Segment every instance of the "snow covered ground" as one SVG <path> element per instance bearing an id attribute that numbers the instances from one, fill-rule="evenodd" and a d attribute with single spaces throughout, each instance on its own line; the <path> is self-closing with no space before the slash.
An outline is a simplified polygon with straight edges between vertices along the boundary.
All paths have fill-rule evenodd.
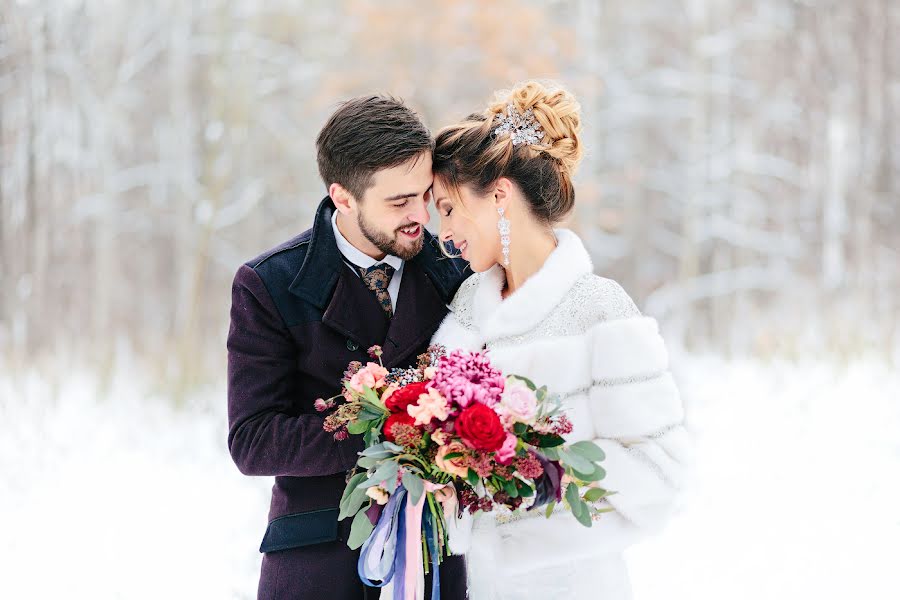
<path id="1" fill-rule="evenodd" d="M 629 550 L 636 600 L 710 599 L 899 598 L 900 590 L 900 372 L 874 360 L 841 367 L 823 363 L 767 363 L 687 356 L 675 360 L 676 374 L 689 408 L 689 425 L 698 434 L 696 480 L 684 511 L 661 536 Z M 216 388 L 202 393 L 186 408 L 177 411 L 142 378 L 121 375 L 102 390 L 91 377 L 72 375 L 61 385 L 52 385 L 35 373 L 0 374 L 0 598 L 155 598 L 254 598 L 260 556 L 256 551 L 265 523 L 270 479 L 242 477 L 231 463 L 225 447 L 224 389 Z"/>

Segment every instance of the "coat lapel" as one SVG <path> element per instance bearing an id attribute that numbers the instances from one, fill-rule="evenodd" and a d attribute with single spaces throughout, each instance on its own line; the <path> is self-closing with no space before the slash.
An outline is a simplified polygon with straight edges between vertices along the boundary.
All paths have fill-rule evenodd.
<path id="1" fill-rule="evenodd" d="M 426 274 L 413 261 L 408 261 L 404 268 L 397 304 L 397 312 L 391 320 L 383 345 L 383 361 L 386 367 L 391 368 L 401 364 L 426 344 L 440 324 L 447 312 L 446 304 Z"/>
<path id="2" fill-rule="evenodd" d="M 406 262 L 400 288 L 396 314 L 389 321 L 374 295 L 343 261 L 334 238 L 331 222 L 334 206 L 327 196 L 317 210 L 305 259 L 289 288 L 290 292 L 323 311 L 322 323 L 350 339 L 364 349 L 377 343 L 384 349 L 383 361 L 387 367 L 398 366 L 427 343 L 447 312 L 447 305 L 463 280 L 465 263 L 443 257 L 438 246 L 439 242 L 430 232 L 425 232 L 426 246 L 417 256 Z"/>
<path id="3" fill-rule="evenodd" d="M 343 269 L 335 287 L 333 295 L 322 317 L 323 324 L 351 339 L 365 349 L 377 344 L 381 345 L 388 331 L 388 319 L 373 293 L 365 286 L 358 276 L 351 272 L 349 266 L 343 265 Z"/>

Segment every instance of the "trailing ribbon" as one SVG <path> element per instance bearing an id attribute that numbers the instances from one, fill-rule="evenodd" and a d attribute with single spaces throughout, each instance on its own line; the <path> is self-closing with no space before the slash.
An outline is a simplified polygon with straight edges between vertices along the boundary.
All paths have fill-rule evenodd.
<path id="1" fill-rule="evenodd" d="M 392 600 L 424 600 L 425 587 L 423 547 L 422 539 L 424 533 L 425 545 L 430 556 L 433 574 L 431 596 L 432 600 L 440 600 L 440 579 L 439 575 L 440 547 L 437 539 L 439 528 L 431 511 L 424 511 L 428 493 L 433 493 L 436 500 L 442 505 L 445 522 L 456 518 L 457 499 L 454 486 L 424 481 L 424 490 L 416 503 L 412 502 L 408 492 L 403 485 L 399 485 L 383 510 L 373 531 L 362 545 L 358 566 L 358 574 L 363 584 L 374 587 L 384 587 L 392 583 Z"/>
<path id="2" fill-rule="evenodd" d="M 362 545 L 358 566 L 358 573 L 361 580 L 365 585 L 376 587 L 384 587 L 393 577 L 396 570 L 396 561 L 397 549 L 402 543 L 400 530 L 403 523 L 402 510 L 406 503 L 407 492 L 403 486 L 399 486 L 391 496 L 374 529 Z"/>
<path id="3" fill-rule="evenodd" d="M 398 596 L 395 589 L 394 600 L 424 600 L 424 578 L 423 557 L 421 533 L 422 529 L 422 515 L 428 489 L 420 495 L 417 503 L 407 502 L 405 514 L 408 534 L 405 541 L 406 567 L 414 566 L 416 567 L 405 569 L 405 596 Z"/>

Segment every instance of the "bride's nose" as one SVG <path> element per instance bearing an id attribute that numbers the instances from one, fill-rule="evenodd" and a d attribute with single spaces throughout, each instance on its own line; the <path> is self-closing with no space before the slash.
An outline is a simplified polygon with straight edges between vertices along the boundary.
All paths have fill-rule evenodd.
<path id="1" fill-rule="evenodd" d="M 447 242 L 451 241 L 452 237 L 452 231 L 448 228 L 444 229 L 442 228 L 439 233 L 439 238 L 441 242 Z"/>

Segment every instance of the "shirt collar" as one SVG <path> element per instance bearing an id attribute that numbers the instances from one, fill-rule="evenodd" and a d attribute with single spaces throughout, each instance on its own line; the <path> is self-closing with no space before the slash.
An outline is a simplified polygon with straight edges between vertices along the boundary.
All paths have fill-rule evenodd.
<path id="1" fill-rule="evenodd" d="M 331 218 L 334 235 L 338 249 L 345 259 L 359 267 L 367 269 L 382 262 L 390 265 L 398 272 L 403 265 L 403 260 L 397 256 L 391 255 L 387 255 L 381 260 L 376 260 L 361 251 L 350 243 L 343 235 L 340 231 L 337 225 L 337 218 L 338 212 L 336 209 Z"/>

